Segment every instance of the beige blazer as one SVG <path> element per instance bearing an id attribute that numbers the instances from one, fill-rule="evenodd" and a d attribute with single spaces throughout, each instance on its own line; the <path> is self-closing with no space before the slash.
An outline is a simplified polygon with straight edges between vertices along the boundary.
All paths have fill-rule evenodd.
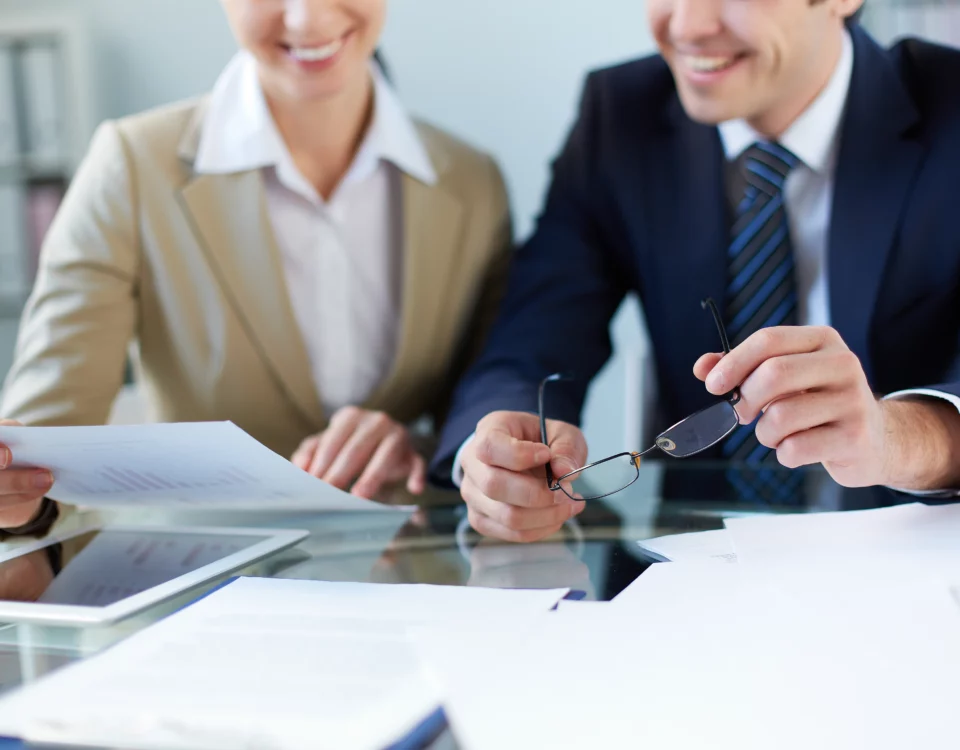
<path id="1" fill-rule="evenodd" d="M 205 99 L 176 105 L 101 126 L 48 235 L 41 256 L 39 274 L 23 318 L 13 368 L 8 376 L 0 416 L 38 425 L 86 425 L 104 423 L 123 381 L 125 361 L 131 348 L 138 381 L 148 400 L 152 418 L 161 421 L 231 420 L 278 453 L 289 457 L 303 438 L 324 428 L 328 420 L 316 391 L 302 337 L 292 311 L 259 171 L 222 175 L 197 175 L 193 171 L 205 109 Z M 456 380 L 478 348 L 495 314 L 510 258 L 511 229 L 506 192 L 500 171 L 491 159 L 432 126 L 417 124 L 439 180 L 433 188 L 405 175 L 402 181 L 404 240 L 401 338 L 392 372 L 363 407 L 385 411 L 405 424 L 427 414 L 441 420 Z"/>

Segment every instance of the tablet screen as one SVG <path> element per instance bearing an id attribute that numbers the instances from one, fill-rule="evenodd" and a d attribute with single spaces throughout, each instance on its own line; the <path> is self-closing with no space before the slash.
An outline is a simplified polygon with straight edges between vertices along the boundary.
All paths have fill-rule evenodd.
<path id="1" fill-rule="evenodd" d="M 189 533 L 165 530 L 112 530 L 108 528 L 87 532 L 28 554 L 0 563 L 0 601 L 35 602 L 45 604 L 104 607 L 203 567 L 263 541 L 267 536 Z"/>

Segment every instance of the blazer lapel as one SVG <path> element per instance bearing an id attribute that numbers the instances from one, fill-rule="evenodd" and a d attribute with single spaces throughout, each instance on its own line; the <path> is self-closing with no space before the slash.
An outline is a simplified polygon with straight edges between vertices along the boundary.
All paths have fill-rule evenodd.
<path id="1" fill-rule="evenodd" d="M 396 359 L 389 375 L 368 401 L 368 408 L 383 409 L 403 403 L 411 387 L 416 385 L 413 373 L 423 372 L 423 364 L 436 356 L 434 349 L 434 330 L 443 319 L 445 300 L 451 299 L 450 283 L 456 269 L 457 257 L 455 249 L 462 246 L 465 212 L 460 199 L 440 184 L 432 187 L 404 173 L 402 180 L 403 221 L 404 225 L 401 329 Z M 440 161 L 432 154 L 435 165 Z"/>
<path id="2" fill-rule="evenodd" d="M 190 226 L 218 281 L 225 297 L 277 385 L 288 398 L 310 430 L 316 430 L 326 421 L 312 377 L 308 356 L 291 305 L 276 241 L 268 216 L 262 180 L 258 171 L 222 175 L 196 175 L 180 191 L 179 200 Z M 192 164 L 195 153 L 195 133 L 188 133 L 181 147 L 181 156 Z"/>
<path id="3" fill-rule="evenodd" d="M 861 29 L 853 29 L 854 65 L 837 166 L 829 236 L 828 269 L 831 322 L 861 361 L 869 381 L 874 382 L 870 353 L 870 330 L 879 289 L 905 201 L 923 153 L 922 145 L 905 134 L 919 120 L 917 111 L 888 55 Z"/>
<path id="4" fill-rule="evenodd" d="M 665 114 L 667 120 L 656 144 L 647 148 L 646 169 L 640 173 L 645 185 L 656 186 L 650 193 L 648 223 L 651 228 L 651 240 L 645 267 L 654 268 L 655 287 L 644 282 L 644 306 L 656 350 L 671 360 L 669 371 L 678 379 L 673 386 L 685 392 L 684 383 L 696 389 L 696 402 L 705 401 L 707 394 L 690 373 L 694 362 L 703 353 L 720 351 L 720 340 L 710 314 L 701 309 L 701 301 L 711 296 L 723 312 L 729 226 L 726 206 L 723 152 L 717 129 L 692 122 L 683 112 L 678 99 L 674 99 Z"/>

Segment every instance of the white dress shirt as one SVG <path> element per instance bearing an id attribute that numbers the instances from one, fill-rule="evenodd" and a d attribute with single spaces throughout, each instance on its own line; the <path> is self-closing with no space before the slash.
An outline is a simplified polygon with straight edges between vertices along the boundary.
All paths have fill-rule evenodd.
<path id="1" fill-rule="evenodd" d="M 840 60 L 827 86 L 779 139 L 779 143 L 801 161 L 788 175 L 784 185 L 784 201 L 794 256 L 798 303 L 798 322 L 802 325 L 830 325 L 826 254 L 841 124 L 853 71 L 853 47 L 851 38 L 845 32 Z M 757 132 L 743 119 L 720 123 L 719 132 L 727 159 L 732 163 L 753 143 L 768 140 Z"/>
<path id="2" fill-rule="evenodd" d="M 834 179 L 839 148 L 839 135 L 852 75 L 854 54 L 852 40 L 845 31 L 840 59 L 828 84 L 820 94 L 779 139 L 779 143 L 800 159 L 801 163 L 789 173 L 784 186 L 784 200 L 795 262 L 798 297 L 798 320 L 801 325 L 830 325 L 827 264 L 827 250 L 833 197 Z M 752 144 L 765 139 L 743 120 L 733 120 L 718 125 L 727 160 L 734 161 Z M 891 394 L 888 398 L 920 395 L 948 400 L 960 410 L 960 397 L 920 388 Z"/>
<path id="3" fill-rule="evenodd" d="M 328 417 L 343 406 L 363 403 L 387 377 L 396 355 L 400 330 L 403 235 L 401 171 L 431 186 L 438 177 L 414 125 L 376 64 L 370 67 L 374 82 L 374 114 L 368 131 L 349 170 L 328 202 L 323 199 L 297 168 L 277 128 L 261 88 L 254 58 L 240 51 L 228 65 L 214 87 L 203 127 L 195 168 L 199 174 L 225 174 L 261 169 L 269 215 L 280 250 L 288 292 L 304 342 L 319 397 Z"/>
<path id="4" fill-rule="evenodd" d="M 854 51 L 851 37 L 845 31 L 840 59 L 826 87 L 779 139 L 779 143 L 797 156 L 801 163 L 790 172 L 784 184 L 784 200 L 794 256 L 798 301 L 798 320 L 801 325 L 829 326 L 830 322 L 827 263 L 827 250 L 833 198 L 834 179 L 839 149 L 840 131 L 853 71 Z M 726 157 L 731 164 L 750 146 L 758 141 L 768 140 L 742 119 L 721 123 L 718 127 Z M 891 394 L 889 398 L 911 395 L 921 395 L 946 399 L 960 409 L 960 398 L 936 391 L 918 389 Z M 461 462 L 463 451 L 472 439 L 472 434 L 459 449 L 453 467 L 453 482 L 459 487 L 463 477 Z"/>

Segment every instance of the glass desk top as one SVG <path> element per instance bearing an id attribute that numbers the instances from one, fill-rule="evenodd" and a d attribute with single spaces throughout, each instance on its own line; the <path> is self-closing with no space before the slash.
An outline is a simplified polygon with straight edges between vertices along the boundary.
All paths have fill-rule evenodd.
<path id="1" fill-rule="evenodd" d="M 541 543 L 520 545 L 483 540 L 468 527 L 464 506 L 455 492 L 432 490 L 416 501 L 419 507 L 411 513 L 394 511 L 326 514 L 149 510 L 144 509 L 105 513 L 66 511 L 54 530 L 60 532 L 89 525 L 115 523 L 172 526 L 230 526 L 301 529 L 311 532 L 303 542 L 240 571 L 239 575 L 333 581 L 442 584 L 504 588 L 569 588 L 583 592 L 591 600 L 611 600 L 655 562 L 638 547 L 637 541 L 669 534 L 722 528 L 724 517 L 747 514 L 861 509 L 914 501 L 885 489 L 845 490 L 820 471 L 805 472 L 802 497 L 788 505 L 745 501 L 731 494 L 726 465 L 687 462 L 650 462 L 642 468 L 638 482 L 618 495 L 594 502 L 555 537 Z M 109 627 L 72 628 L 0 623 L 0 695 L 71 662 L 96 653 L 196 599 L 221 581 L 217 581 Z"/>

